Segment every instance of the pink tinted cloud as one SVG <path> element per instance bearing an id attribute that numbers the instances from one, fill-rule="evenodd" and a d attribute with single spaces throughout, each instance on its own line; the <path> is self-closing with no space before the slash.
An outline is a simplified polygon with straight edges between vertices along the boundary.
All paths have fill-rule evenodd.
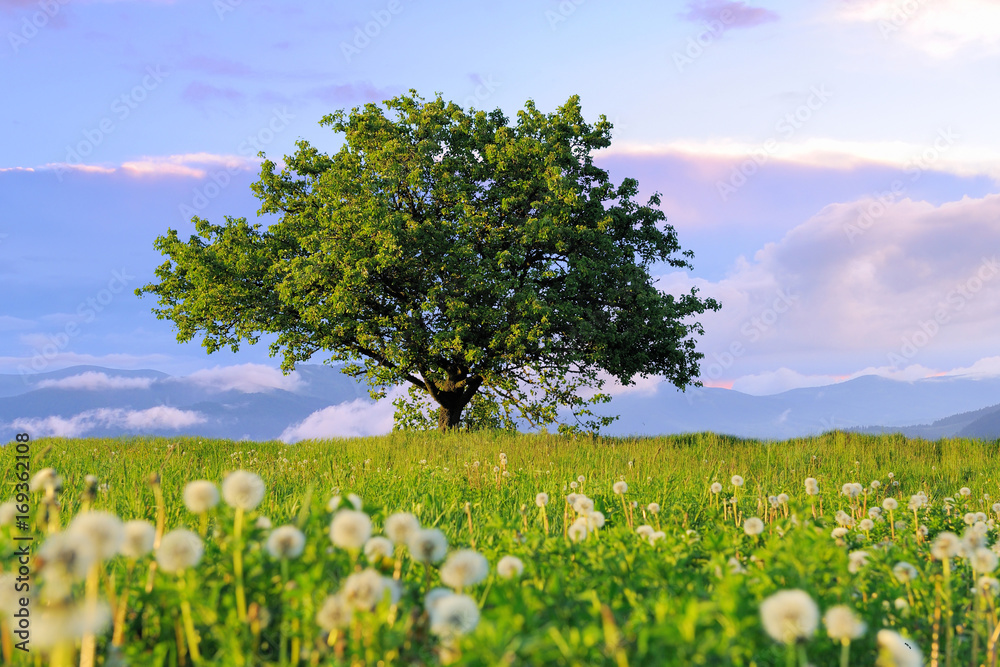
<path id="1" fill-rule="evenodd" d="M 399 92 L 392 87 L 380 88 L 369 82 L 358 82 L 331 85 L 312 90 L 312 96 L 324 102 L 331 103 L 336 105 L 347 104 L 360 104 L 370 102 L 380 102 L 395 95 Z"/>
<path id="2" fill-rule="evenodd" d="M 751 7 L 745 2 L 721 0 L 694 0 L 688 3 L 686 12 L 681 14 L 681 17 L 691 21 L 723 21 L 727 28 L 753 27 L 768 22 L 777 21 L 780 17 L 776 12 L 762 8 Z"/>
<path id="3" fill-rule="evenodd" d="M 180 96 L 185 101 L 196 105 L 200 105 L 213 100 L 224 100 L 230 102 L 241 102 L 246 98 L 245 94 L 231 88 L 223 88 L 200 82 L 193 82 L 187 86 Z"/>

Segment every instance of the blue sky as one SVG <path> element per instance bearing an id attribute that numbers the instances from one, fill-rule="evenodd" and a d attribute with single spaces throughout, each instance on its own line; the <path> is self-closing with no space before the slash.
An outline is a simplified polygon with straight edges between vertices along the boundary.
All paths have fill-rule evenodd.
<path id="1" fill-rule="evenodd" d="M 941 374 L 1000 374 L 996 332 L 1000 323 L 1000 273 L 993 258 L 1000 246 L 1000 134 L 994 104 L 1000 37 L 1000 6 L 986 0 L 821 0 L 813 3 L 700 1 L 612 3 L 600 0 L 486 3 L 369 1 L 342 6 L 319 2 L 279 3 L 227 0 L 0 0 L 0 120 L 8 130 L 0 151 L 0 372 L 52 370 L 80 363 L 188 374 L 218 365 L 277 364 L 262 346 L 208 356 L 197 342 L 179 345 L 169 322 L 155 320 L 152 300 L 133 296 L 163 260 L 151 245 L 169 227 L 190 234 L 189 215 L 254 217 L 259 204 L 248 188 L 258 173 L 257 150 L 278 161 L 302 138 L 330 153 L 339 147 L 338 137 L 317 123 L 324 114 L 417 89 L 428 100 L 437 92 L 465 107 L 502 108 L 510 118 L 531 98 L 546 113 L 578 93 L 589 121 L 604 113 L 615 125 L 613 146 L 597 156 L 616 182 L 635 176 L 645 197 L 658 190 L 683 247 L 695 250 L 694 271 L 680 273 L 654 266 L 662 290 L 685 291 L 694 285 L 723 302 L 722 312 L 705 315 L 703 381 L 759 394 L 832 382 L 870 372 L 906 380 Z"/>

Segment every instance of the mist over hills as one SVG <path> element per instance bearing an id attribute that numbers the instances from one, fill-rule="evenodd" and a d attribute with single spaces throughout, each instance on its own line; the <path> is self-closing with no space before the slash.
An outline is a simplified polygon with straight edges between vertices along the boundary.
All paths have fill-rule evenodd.
<path id="1" fill-rule="evenodd" d="M 341 373 L 339 368 L 320 365 L 302 365 L 287 377 L 275 368 L 251 364 L 202 370 L 180 378 L 156 370 L 122 370 L 83 365 L 35 375 L 0 375 L 0 422 L 10 437 L 16 431 L 29 431 L 33 436 L 108 437 L 123 435 L 193 435 L 217 438 L 296 441 L 302 439 L 387 433 L 391 428 L 394 409 L 389 399 L 376 403 L 369 398 L 367 386 Z M 1000 438 L 1000 378 L 944 377 L 905 382 L 867 375 L 842 383 L 760 396 L 720 388 L 689 388 L 683 393 L 665 383 L 649 388 L 630 387 L 619 391 L 610 403 L 593 408 L 596 415 L 620 414 L 620 418 L 603 432 L 609 435 L 653 435 L 705 431 L 764 439 L 777 439 L 813 435 L 836 429 L 875 433 L 894 432 L 932 439 L 957 436 L 990 439 Z M 561 418 L 572 422 L 568 411 Z"/>

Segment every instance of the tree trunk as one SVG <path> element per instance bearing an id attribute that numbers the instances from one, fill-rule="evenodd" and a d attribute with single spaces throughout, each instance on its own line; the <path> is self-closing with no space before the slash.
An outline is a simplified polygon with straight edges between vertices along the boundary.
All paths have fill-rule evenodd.
<path id="1" fill-rule="evenodd" d="M 458 428 L 462 411 L 465 407 L 450 407 L 440 406 L 438 414 L 438 429 L 443 432 L 454 428 Z"/>

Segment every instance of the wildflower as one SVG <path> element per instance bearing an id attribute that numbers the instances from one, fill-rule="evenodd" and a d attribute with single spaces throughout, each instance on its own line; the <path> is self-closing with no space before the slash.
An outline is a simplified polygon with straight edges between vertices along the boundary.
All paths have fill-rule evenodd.
<path id="1" fill-rule="evenodd" d="M 62 487 L 62 481 L 53 468 L 44 468 L 36 473 L 32 478 L 29 484 L 29 491 L 33 492 L 40 491 L 59 491 Z"/>
<path id="2" fill-rule="evenodd" d="M 447 588 L 440 587 L 436 587 L 427 592 L 424 599 L 424 608 L 430 616 L 436 609 L 437 605 L 441 600 L 454 594 L 454 592 Z"/>
<path id="3" fill-rule="evenodd" d="M 881 485 L 881 482 L 878 480 L 874 480 L 870 483 L 870 487 L 874 490 L 878 489 Z"/>
<path id="4" fill-rule="evenodd" d="M 744 479 L 739 475 L 734 475 L 731 479 L 732 485 L 736 487 L 741 487 L 744 483 Z"/>
<path id="5" fill-rule="evenodd" d="M 578 542 L 581 541 L 587 537 L 588 531 L 586 523 L 582 524 L 575 522 L 568 528 L 567 534 L 570 540 L 574 542 Z"/>
<path id="6" fill-rule="evenodd" d="M 103 633 L 107 628 L 111 620 L 110 607 L 102 601 L 95 607 L 81 603 L 77 604 L 67 603 L 54 605 L 44 608 L 39 612 L 32 611 L 31 638 L 32 647 L 46 651 L 61 643 L 78 640 L 85 635 Z"/>
<path id="7" fill-rule="evenodd" d="M 188 510 L 193 513 L 198 514 L 208 511 L 213 508 L 218 504 L 220 497 L 218 489 L 215 484 L 207 480 L 198 480 L 188 483 L 185 487 L 183 493 L 183 501 Z"/>
<path id="8" fill-rule="evenodd" d="M 345 580 L 341 593 L 345 602 L 356 610 L 373 610 L 382 600 L 387 589 L 383 576 L 373 569 L 369 568 L 352 574 Z"/>
<path id="9" fill-rule="evenodd" d="M 628 486 L 626 482 L 622 481 L 614 482 L 613 489 L 614 493 L 620 495 L 624 494 L 628 491 Z"/>
<path id="10" fill-rule="evenodd" d="M 1000 502 L 992 504 L 992 512 L 1000 514 Z"/>
<path id="11" fill-rule="evenodd" d="M 447 559 L 440 570 L 440 576 L 442 583 L 457 590 L 480 583 L 485 579 L 489 572 L 489 565 L 487 559 L 479 553 L 470 549 L 463 549 L 453 552 Z"/>
<path id="12" fill-rule="evenodd" d="M 884 499 L 882 505 L 885 510 L 890 512 L 896 510 L 898 507 L 898 503 L 896 499 L 889 497 Z"/>
<path id="13" fill-rule="evenodd" d="M 888 476 L 889 479 L 893 479 L 895 476 L 893 472 L 889 472 L 887 476 Z"/>
<path id="14" fill-rule="evenodd" d="M 903 611 L 909 608 L 909 602 L 904 598 L 898 598 L 894 600 L 894 606 L 898 611 Z"/>
<path id="15" fill-rule="evenodd" d="M 270 530 L 272 527 L 272 523 L 270 519 L 266 516 L 260 515 L 255 522 L 255 527 L 259 529 L 266 530 Z"/>
<path id="16" fill-rule="evenodd" d="M 959 492 L 961 496 L 967 497 L 971 495 L 971 490 L 967 487 L 962 487 Z"/>
<path id="17" fill-rule="evenodd" d="M 569 488 L 574 490 L 578 488 L 578 483 L 575 481 L 571 481 L 569 484 Z"/>
<path id="18" fill-rule="evenodd" d="M 597 511 L 586 513 L 587 525 L 588 529 L 592 531 L 599 528 L 603 528 L 606 521 L 605 515 L 601 512 Z"/>
<path id="19" fill-rule="evenodd" d="M 777 497 L 777 500 L 779 504 L 787 504 L 789 500 L 789 496 L 787 494 L 783 493 L 779 493 Z"/>
<path id="20" fill-rule="evenodd" d="M 717 494 L 721 492 L 722 488 L 722 487 L 721 483 L 716 482 L 711 485 L 710 489 L 713 494 Z"/>
<path id="21" fill-rule="evenodd" d="M 855 485 L 851 483 L 845 483 L 842 487 L 841 494 L 852 498 L 857 495 L 857 493 Z"/>
<path id="22" fill-rule="evenodd" d="M 745 573 L 746 570 L 741 563 L 736 557 L 730 557 L 727 562 L 730 572 L 736 574 L 741 573 Z"/>
<path id="23" fill-rule="evenodd" d="M 849 562 L 848 569 L 852 574 L 857 572 L 864 567 L 867 562 L 868 554 L 866 551 L 860 550 L 849 553 Z"/>
<path id="24" fill-rule="evenodd" d="M 186 529 L 176 529 L 169 532 L 162 537 L 161 542 L 156 554 L 157 563 L 164 572 L 179 573 L 188 568 L 196 566 L 201 560 L 204 549 L 202 541 L 198 535 Z"/>
<path id="25" fill-rule="evenodd" d="M 15 501 L 8 501 L 0 505 L 0 526 L 9 525 L 13 524 L 16 518 L 17 514 L 16 504 Z"/>
<path id="26" fill-rule="evenodd" d="M 420 530 L 420 525 L 418 520 L 413 514 L 400 512 L 391 515 L 386 519 L 385 528 L 385 533 L 394 544 L 406 544 L 416 532 Z"/>
<path id="27" fill-rule="evenodd" d="M 578 497 L 578 494 L 574 493 L 570 493 L 572 494 L 567 495 L 565 499 L 567 504 L 571 506 L 575 503 Z"/>
<path id="28" fill-rule="evenodd" d="M 744 521 L 744 531 L 747 535 L 754 536 L 761 534 L 764 528 L 763 522 L 758 517 L 750 517 Z"/>
<path id="29" fill-rule="evenodd" d="M 983 547 L 979 547 L 973 551 L 969 559 L 971 565 L 975 571 L 986 574 L 996 570 L 998 563 L 998 557 L 994 552 L 987 548 Z"/>
<path id="30" fill-rule="evenodd" d="M 914 511 L 922 507 L 926 504 L 927 500 L 926 495 L 921 492 L 917 494 L 911 495 L 908 505 L 908 510 Z"/>
<path id="31" fill-rule="evenodd" d="M 415 560 L 426 563 L 435 563 L 443 559 L 447 551 L 447 540 L 444 534 L 437 528 L 417 530 L 409 540 L 408 545 L 411 555 Z"/>
<path id="32" fill-rule="evenodd" d="M 858 528 L 863 531 L 867 532 L 871 531 L 874 527 L 874 522 L 870 519 L 864 519 L 858 523 Z"/>
<path id="33" fill-rule="evenodd" d="M 870 507 L 868 510 L 868 515 L 870 519 L 875 520 L 881 520 L 881 515 L 882 509 L 878 507 Z"/>
<path id="34" fill-rule="evenodd" d="M 125 523 L 123 529 L 124 535 L 123 540 L 119 548 L 120 553 L 128 558 L 137 559 L 143 557 L 153 549 L 155 538 L 155 528 L 150 522 L 143 520 L 132 520 Z"/>
<path id="35" fill-rule="evenodd" d="M 102 511 L 88 511 L 77 515 L 69 524 L 67 532 L 88 540 L 92 543 L 96 557 L 100 560 L 106 560 L 116 555 L 124 538 L 124 527 L 122 521 L 116 516 L 110 513 Z"/>
<path id="36" fill-rule="evenodd" d="M 647 507 L 648 512 L 655 515 L 659 513 L 661 509 L 659 503 L 651 502 Z"/>
<path id="37" fill-rule="evenodd" d="M 474 600 L 467 595 L 454 594 L 443 597 L 437 601 L 430 616 L 432 633 L 446 639 L 452 639 L 458 636 L 464 635 L 474 630 L 478 623 L 480 615 L 478 606 Z"/>
<path id="38" fill-rule="evenodd" d="M 338 593 L 337 595 L 331 595 L 326 598 L 316 617 L 317 625 L 328 631 L 339 628 L 344 628 L 349 625 L 353 614 L 353 610 L 347 602 L 342 594 Z"/>
<path id="39" fill-rule="evenodd" d="M 991 597 L 996 597 L 1000 591 L 1000 581 L 992 577 L 986 576 L 981 576 L 977 582 L 977 588 L 982 594 Z"/>
<path id="40" fill-rule="evenodd" d="M 258 475 L 245 471 L 239 470 L 229 474 L 222 483 L 222 495 L 226 502 L 232 507 L 246 511 L 251 511 L 259 505 L 263 498 L 265 490 L 264 482 Z"/>
<path id="41" fill-rule="evenodd" d="M 962 543 L 958 536 L 953 533 L 946 531 L 942 531 L 937 537 L 931 546 L 931 553 L 934 558 L 940 560 L 945 560 L 959 555 L 962 550 Z"/>
<path id="42" fill-rule="evenodd" d="M 848 528 L 853 527 L 855 521 L 853 517 L 842 510 L 838 510 L 835 516 L 835 519 L 839 525 L 844 526 Z"/>
<path id="43" fill-rule="evenodd" d="M 581 484 L 583 484 L 585 481 L 585 476 L 581 475 L 579 475 L 577 479 L 577 481 Z"/>
<path id="44" fill-rule="evenodd" d="M 914 640 L 906 639 L 894 631 L 886 629 L 880 629 L 877 635 L 877 641 L 880 648 L 890 659 L 892 667 L 918 667 L 922 664 L 922 653 Z"/>
<path id="45" fill-rule="evenodd" d="M 50 536 L 39 548 L 38 559 L 41 565 L 41 573 L 45 582 L 45 592 L 49 599 L 56 600 L 68 597 L 74 581 L 79 580 L 86 576 L 91 565 L 97 558 L 94 545 L 88 540 L 77 539 L 67 531 Z"/>
<path id="46" fill-rule="evenodd" d="M 293 559 L 298 557 L 303 553 L 305 544 L 305 535 L 294 525 L 284 525 L 272 531 L 267 540 L 266 547 L 272 558 L 281 559 Z"/>
<path id="47" fill-rule="evenodd" d="M 376 536 L 370 538 L 365 544 L 363 550 L 365 557 L 372 563 L 376 563 L 382 559 L 391 557 L 394 549 L 393 544 L 388 538 L 380 536 Z"/>
<path id="48" fill-rule="evenodd" d="M 549 497 L 547 493 L 541 492 L 536 495 L 535 504 L 540 508 L 545 507 L 549 502 Z"/>
<path id="49" fill-rule="evenodd" d="M 344 549 L 361 549 L 372 534 L 372 527 L 370 518 L 363 512 L 345 509 L 337 512 L 332 521 L 329 530 L 331 541 L 337 546 Z"/>
<path id="50" fill-rule="evenodd" d="M 838 605 L 828 609 L 823 618 L 829 636 L 836 641 L 846 642 L 861 637 L 866 629 L 866 624 L 860 620 L 850 608 L 845 605 Z"/>
<path id="51" fill-rule="evenodd" d="M 654 528 L 652 526 L 643 524 L 636 528 L 636 533 L 643 537 L 647 537 L 654 532 Z"/>
<path id="52" fill-rule="evenodd" d="M 509 555 L 501 558 L 497 564 L 496 568 L 499 576 L 505 579 L 510 579 L 520 577 L 524 568 L 523 562 L 516 556 Z"/>
<path id="53" fill-rule="evenodd" d="M 594 510 L 594 501 L 582 494 L 578 495 L 572 507 L 579 513 L 585 515 Z"/>
<path id="54" fill-rule="evenodd" d="M 806 592 L 796 589 L 779 591 L 763 601 L 759 608 L 764 629 L 774 640 L 790 645 L 800 639 L 807 639 L 813 635 L 819 623 L 819 611 L 815 603 Z"/>
<path id="55" fill-rule="evenodd" d="M 837 539 L 841 538 L 847 535 L 849 531 L 846 527 L 838 526 L 831 531 L 831 536 Z"/>
<path id="56" fill-rule="evenodd" d="M 901 561 L 894 566 L 892 570 L 895 577 L 900 583 L 905 583 L 910 582 L 916 579 L 918 575 L 918 570 L 910 563 Z"/>

